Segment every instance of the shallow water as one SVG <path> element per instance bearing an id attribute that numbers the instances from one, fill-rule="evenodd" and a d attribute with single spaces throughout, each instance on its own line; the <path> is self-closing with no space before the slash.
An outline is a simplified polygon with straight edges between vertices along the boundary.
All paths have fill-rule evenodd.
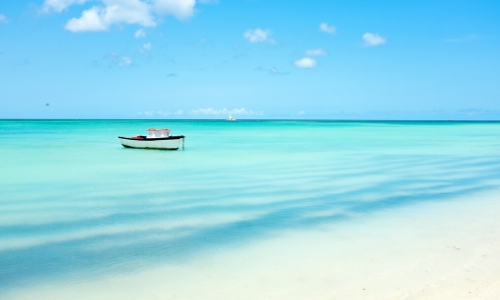
<path id="1" fill-rule="evenodd" d="M 323 226 L 339 227 L 346 236 L 374 212 L 399 213 L 401 208 L 432 202 L 438 202 L 497 189 L 500 185 L 500 122 L 352 122 L 318 121 L 179 121 L 151 120 L 11 121 L 0 121 L 0 287 L 0 293 L 88 278 L 105 278 L 142 271 L 163 264 L 183 265 L 208 253 L 226 253 L 232 249 L 246 248 L 267 239 Z M 150 127 L 169 127 L 174 135 L 186 135 L 186 151 L 168 151 L 124 149 L 116 137 L 142 134 Z"/>

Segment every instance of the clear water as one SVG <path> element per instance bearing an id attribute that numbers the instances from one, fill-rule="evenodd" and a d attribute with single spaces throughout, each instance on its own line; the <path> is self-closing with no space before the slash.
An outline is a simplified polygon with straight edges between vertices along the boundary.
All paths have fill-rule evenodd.
<path id="1" fill-rule="evenodd" d="M 346 122 L 324 121 L 175 121 L 155 120 L 9 121 L 0 121 L 0 296 L 4 292 L 80 278 L 110 277 L 125 272 L 134 272 L 165 263 L 182 264 L 207 252 L 246 246 L 271 236 L 326 224 L 341 224 L 354 216 L 360 218 L 373 212 L 433 201 L 439 201 L 500 187 L 500 123 L 490 122 Z M 186 134 L 186 149 L 177 151 L 127 149 L 120 146 L 117 135 L 132 136 L 143 134 L 150 127 L 169 127 L 174 135 Z"/>

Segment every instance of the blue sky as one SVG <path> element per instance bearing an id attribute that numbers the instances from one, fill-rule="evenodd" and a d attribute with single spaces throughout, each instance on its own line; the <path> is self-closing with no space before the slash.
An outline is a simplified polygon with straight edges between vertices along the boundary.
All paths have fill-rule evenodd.
<path id="1" fill-rule="evenodd" d="M 173 0 L 56 0 L 13 1 L 1 0 L 0 5 L 0 118 L 225 118 L 230 112 L 237 118 L 360 119 L 500 119 L 500 1 L 373 1 L 361 0 L 325 1 L 221 0 L 217 1 Z"/>

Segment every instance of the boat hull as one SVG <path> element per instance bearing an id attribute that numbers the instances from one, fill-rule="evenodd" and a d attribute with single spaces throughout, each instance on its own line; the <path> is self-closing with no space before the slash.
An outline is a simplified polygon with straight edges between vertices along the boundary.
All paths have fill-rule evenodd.
<path id="1" fill-rule="evenodd" d="M 181 142 L 184 138 L 184 136 L 169 136 L 171 137 L 160 138 L 156 138 L 142 139 L 122 137 L 118 137 L 122 145 L 127 148 L 153 149 L 166 150 L 177 150 Z"/>

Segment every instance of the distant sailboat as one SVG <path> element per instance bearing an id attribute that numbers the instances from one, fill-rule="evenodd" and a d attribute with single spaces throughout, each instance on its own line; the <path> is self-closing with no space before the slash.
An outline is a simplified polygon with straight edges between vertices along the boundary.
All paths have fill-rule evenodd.
<path id="1" fill-rule="evenodd" d="M 230 121 L 235 121 L 237 120 L 233 117 L 231 116 L 233 115 L 229 115 L 229 117 L 225 120 Z"/>

